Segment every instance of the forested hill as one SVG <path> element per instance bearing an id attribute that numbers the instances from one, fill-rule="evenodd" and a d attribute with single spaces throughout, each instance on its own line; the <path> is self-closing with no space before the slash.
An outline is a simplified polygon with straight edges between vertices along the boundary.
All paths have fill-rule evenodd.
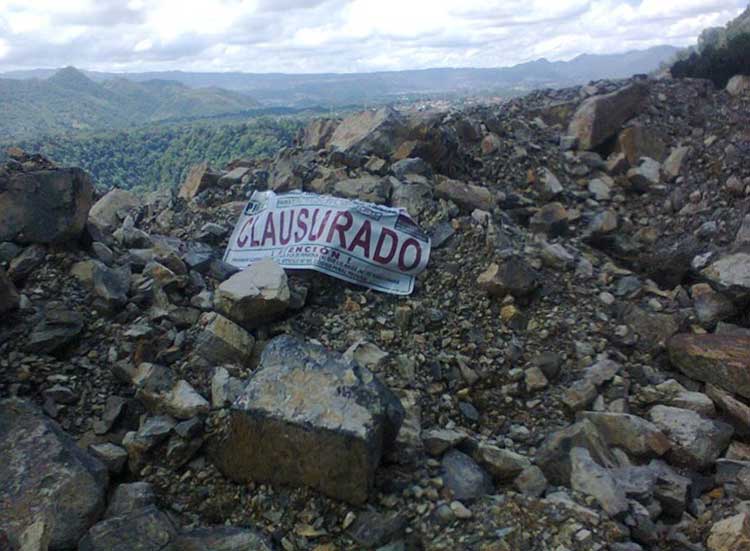
<path id="1" fill-rule="evenodd" d="M 153 80 L 139 82 L 118 78 L 102 82 L 95 82 L 76 69 L 69 67 L 59 71 L 48 79 L 0 79 L 0 142 L 10 141 L 81 130 L 108 130 L 128 128 L 153 122 L 185 118 L 212 116 L 228 113 L 237 113 L 258 107 L 257 101 L 246 95 L 213 87 L 194 89 L 175 81 Z"/>
<path id="2" fill-rule="evenodd" d="M 63 165 L 80 166 L 91 174 L 97 186 L 104 188 L 116 187 L 144 191 L 179 185 L 191 165 L 206 161 L 219 168 L 235 158 L 272 157 L 280 148 L 290 145 L 303 122 L 301 117 L 263 117 L 249 121 L 219 123 L 197 122 L 189 124 L 156 125 L 134 130 L 50 137 L 12 143 L 29 152 L 40 153 Z M 6 147 L 9 143 L 1 146 L 0 161 Z"/>

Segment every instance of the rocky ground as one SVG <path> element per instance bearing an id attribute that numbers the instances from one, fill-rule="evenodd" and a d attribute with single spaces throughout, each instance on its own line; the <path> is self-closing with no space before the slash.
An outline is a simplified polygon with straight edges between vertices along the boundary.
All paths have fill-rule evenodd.
<path id="1" fill-rule="evenodd" d="M 563 90 L 538 92 L 497 107 L 446 113 L 400 113 L 384 108 L 339 121 L 317 120 L 273 161 L 236 161 L 221 172 L 197 165 L 175 195 L 167 191 L 140 197 L 118 190 L 96 194 L 85 174 L 18 151 L 0 171 L 0 392 L 0 480 L 9 481 L 0 494 L 0 548 L 112 550 L 116 549 L 453 550 L 750 550 L 750 287 L 750 97 L 742 85 L 716 92 L 707 81 L 636 78 Z M 303 189 L 405 208 L 432 237 L 431 260 L 408 298 L 381 294 L 314 273 L 283 270 L 270 260 L 241 271 L 220 261 L 233 225 L 253 189 Z"/>

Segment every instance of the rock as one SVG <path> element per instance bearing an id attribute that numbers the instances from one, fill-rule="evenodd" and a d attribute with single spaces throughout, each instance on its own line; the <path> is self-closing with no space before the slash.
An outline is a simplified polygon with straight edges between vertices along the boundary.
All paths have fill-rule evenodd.
<path id="1" fill-rule="evenodd" d="M 368 498 L 381 455 L 394 442 L 404 416 L 404 410 L 396 397 L 369 371 L 318 345 L 311 344 L 283 335 L 272 340 L 264 349 L 259 366 L 232 407 L 231 421 L 226 433 L 214 446 L 214 459 L 226 476 L 239 481 L 255 480 L 274 483 L 311 486 L 332 497 L 353 503 L 362 503 Z"/>
<path id="2" fill-rule="evenodd" d="M 611 452 L 609 447 L 592 423 L 585 419 L 574 424 L 550 434 L 540 446 L 536 456 L 536 463 L 542 470 L 551 483 L 559 485 L 569 485 L 571 473 L 570 451 L 575 447 L 587 448 L 591 456 L 596 462 L 604 467 L 609 468 L 617 464 Z"/>
<path id="3" fill-rule="evenodd" d="M 43 318 L 34 328 L 29 337 L 29 350 L 39 354 L 50 354 L 61 350 L 75 341 L 81 333 L 84 327 L 83 318 L 79 312 L 63 310 L 50 310 L 45 313 Z"/>
<path id="4" fill-rule="evenodd" d="M 542 168 L 540 179 L 541 187 L 540 192 L 542 197 L 546 200 L 551 200 L 563 193 L 564 189 L 558 178 L 548 168 Z"/>
<path id="5" fill-rule="evenodd" d="M 664 314 L 651 312 L 632 304 L 628 304 L 624 309 L 622 313 L 622 320 L 634 333 L 638 335 L 647 348 L 658 348 L 664 346 L 668 339 L 679 330 L 679 326 L 671 314 Z"/>
<path id="6" fill-rule="evenodd" d="M 586 228 L 586 232 L 589 238 L 593 238 L 607 235 L 613 233 L 618 227 L 619 221 L 616 213 L 611 210 L 605 210 L 595 214 Z"/>
<path id="7" fill-rule="evenodd" d="M 512 480 L 518 476 L 527 468 L 531 466 L 529 459 L 523 455 L 485 443 L 481 443 L 476 449 L 473 454 L 474 459 L 485 469 L 490 473 L 497 482 L 502 483 Z"/>
<path id="8" fill-rule="evenodd" d="M 392 185 L 388 178 L 380 178 L 375 176 L 367 175 L 359 178 L 342 180 L 336 183 L 333 190 L 335 195 L 347 198 L 360 200 L 377 204 L 384 204 L 388 203 L 391 193 Z"/>
<path id="9" fill-rule="evenodd" d="M 530 497 L 538 498 L 543 495 L 548 485 L 547 479 L 541 469 L 536 466 L 528 466 L 513 481 L 515 488 L 523 494 Z"/>
<path id="10" fill-rule="evenodd" d="M 163 398 L 160 409 L 178 419 L 189 419 L 197 415 L 207 413 L 210 408 L 209 402 L 192 387 L 187 381 L 179 380 L 176 384 Z"/>
<path id="11" fill-rule="evenodd" d="M 0 314 L 4 314 L 18 308 L 20 301 L 20 296 L 15 286 L 6 273 L 1 267 L 0 270 Z"/>
<path id="12" fill-rule="evenodd" d="M 128 515 L 139 510 L 156 504 L 156 495 L 152 485 L 147 482 L 132 482 L 118 485 L 110 497 L 110 501 L 104 518 L 118 517 Z"/>
<path id="13" fill-rule="evenodd" d="M 135 249 L 150 249 L 153 245 L 151 238 L 146 232 L 135 227 L 135 220 L 129 215 L 125 217 L 122 224 L 112 235 L 116 242 L 126 248 Z"/>
<path id="14" fill-rule="evenodd" d="M 640 159 L 638 166 L 630 169 L 627 173 L 627 177 L 633 191 L 640 193 L 647 193 L 660 183 L 661 166 L 656 160 L 646 157 Z"/>
<path id="15" fill-rule="evenodd" d="M 113 188 L 94 204 L 89 212 L 88 222 L 95 227 L 102 235 L 106 236 L 110 234 L 120 227 L 122 222 L 126 216 L 138 211 L 143 205 L 139 197 L 132 193 L 118 188 Z"/>
<path id="16" fill-rule="evenodd" d="M 3 214 L 0 218 L 0 241 L 12 241 L 23 244 L 40 243 L 55 243 L 76 240 L 84 229 L 93 200 L 93 186 L 88 174 L 78 168 L 53 168 L 41 170 L 0 172 L 0 210 Z"/>
<path id="17" fill-rule="evenodd" d="M 735 308 L 731 301 L 726 297 L 716 292 L 707 284 L 696 284 L 691 287 L 691 293 L 694 303 L 694 307 L 699 321 L 706 327 L 712 327 L 718 322 L 733 317 L 735 313 Z"/>
<path id="18" fill-rule="evenodd" d="M 568 232 L 568 212 L 562 204 L 558 202 L 553 202 L 545 205 L 531 217 L 529 224 L 530 229 L 534 232 L 547 234 L 551 238 L 563 235 Z"/>
<path id="19" fill-rule="evenodd" d="M 219 367 L 215 369 L 211 382 L 211 403 L 214 408 L 221 408 L 233 403 L 241 393 L 244 385 L 241 380 L 230 376 L 228 371 L 225 368 Z"/>
<path id="20" fill-rule="evenodd" d="M 127 551 L 140 550 L 149 551 L 166 550 L 168 545 L 176 540 L 177 530 L 167 515 L 152 506 L 134 511 L 127 515 L 111 517 L 94 525 L 81 540 L 78 546 L 78 551 Z"/>
<path id="21" fill-rule="evenodd" d="M 746 95 L 750 95 L 750 76 L 746 75 L 735 75 L 727 82 L 726 90 L 730 95 L 738 97 Z"/>
<path id="22" fill-rule="evenodd" d="M 569 451 L 571 468 L 570 485 L 575 490 L 594 497 L 605 512 L 611 517 L 619 517 L 629 510 L 628 502 L 624 491 L 618 485 L 611 473 L 593 460 L 587 448 L 575 447 Z"/>
<path id="23" fill-rule="evenodd" d="M 712 263 L 700 273 L 714 286 L 721 291 L 727 292 L 734 299 L 738 301 L 744 301 L 750 298 L 750 254 L 742 252 L 727 255 Z"/>
<path id="24" fill-rule="evenodd" d="M 408 183 L 398 182 L 392 182 L 391 205 L 393 207 L 406 209 L 410 216 L 417 218 L 433 204 L 433 190 L 431 184 L 424 182 L 412 182 Z"/>
<path id="25" fill-rule="evenodd" d="M 509 295 L 519 298 L 527 297 L 539 287 L 540 281 L 538 274 L 523 260 L 517 257 L 511 257 L 500 264 L 491 264 L 486 271 L 478 276 L 477 281 L 479 288 L 494 298 L 502 299 Z"/>
<path id="26" fill-rule="evenodd" d="M 743 433 L 747 434 L 750 430 L 750 407 L 736 398 L 731 394 L 711 384 L 706 384 L 705 391 L 708 396 L 738 427 Z"/>
<path id="27" fill-rule="evenodd" d="M 11 261 L 8 270 L 8 275 L 14 283 L 19 283 L 23 282 L 44 263 L 47 252 L 46 248 L 42 245 L 35 244 L 27 247 L 17 256 Z"/>
<path id="28" fill-rule="evenodd" d="M 658 460 L 652 460 L 647 467 L 652 470 L 656 477 L 656 481 L 654 489 L 654 497 L 661 505 L 666 515 L 675 518 L 680 518 L 685 511 L 691 483 L 690 479 L 681 475 L 676 472 L 668 465 L 662 461 Z"/>
<path id="29" fill-rule="evenodd" d="M 546 351 L 533 358 L 531 362 L 532 365 L 540 369 L 548 380 L 553 380 L 557 378 L 560 373 L 563 360 L 561 356 L 556 352 L 550 351 Z"/>
<path id="30" fill-rule="evenodd" d="M 711 551 L 742 551 L 750 548 L 750 513 L 744 512 L 725 519 L 714 524 L 711 529 L 707 542 L 708 549 Z"/>
<path id="31" fill-rule="evenodd" d="M 178 193 L 179 197 L 188 201 L 193 200 L 196 196 L 210 187 L 215 186 L 218 182 L 220 175 L 210 170 L 208 162 L 192 166 Z"/>
<path id="32" fill-rule="evenodd" d="M 363 340 L 358 340 L 347 349 L 344 353 L 344 358 L 351 361 L 352 360 L 364 367 L 371 370 L 381 368 L 390 354 L 382 350 L 374 344 Z"/>
<path id="33" fill-rule="evenodd" d="M 328 143 L 328 147 L 335 150 L 362 155 L 376 155 L 383 158 L 391 158 L 401 138 L 405 132 L 405 122 L 398 112 L 389 107 L 384 107 L 377 110 L 366 111 L 352 115 L 344 119 L 335 130 Z"/>
<path id="34" fill-rule="evenodd" d="M 96 263 L 93 267 L 92 272 L 92 282 L 94 295 L 103 302 L 106 307 L 111 308 L 121 307 L 127 303 L 130 288 L 131 276 L 130 267 L 124 266 L 117 268 L 110 268 L 100 263 Z"/>
<path id="35" fill-rule="evenodd" d="M 285 312 L 289 307 L 291 295 L 286 274 L 283 269 L 273 259 L 265 259 L 234 275 L 222 283 L 215 292 L 215 306 L 218 311 L 231 320 L 248 330 L 273 321 Z"/>
<path id="36" fill-rule="evenodd" d="M 329 118 L 317 118 L 308 123 L 306 127 L 301 131 L 298 140 L 302 147 L 309 149 L 322 149 L 326 147 L 340 121 Z"/>
<path id="37" fill-rule="evenodd" d="M 667 347 L 671 364 L 690 377 L 711 384 L 730 392 L 738 394 L 746 398 L 750 398 L 750 337 L 740 335 L 698 334 L 679 334 L 668 340 Z"/>
<path id="38" fill-rule="evenodd" d="M 374 511 L 368 511 L 358 515 L 356 519 L 347 532 L 355 542 L 364 548 L 369 549 L 380 548 L 395 539 L 402 536 L 407 526 L 407 522 L 405 518 L 398 514 L 384 514 Z"/>
<path id="39" fill-rule="evenodd" d="M 598 201 L 607 201 L 610 199 L 611 191 L 610 187 L 602 178 L 597 178 L 590 181 L 588 185 L 588 190 L 594 197 Z"/>
<path id="40" fill-rule="evenodd" d="M 677 464 L 698 470 L 708 467 L 716 460 L 729 444 L 734 431 L 730 426 L 722 422 L 703 418 L 695 412 L 667 406 L 656 405 L 649 412 L 649 417 L 654 424 L 661 429 L 672 442 L 671 461 Z"/>
<path id="41" fill-rule="evenodd" d="M 166 551 L 271 551 L 275 549 L 267 538 L 255 530 L 230 526 L 219 526 L 210 528 L 196 528 L 180 535 L 174 546 Z"/>
<path id="42" fill-rule="evenodd" d="M 681 146 L 673 149 L 672 151 L 665 161 L 662 167 L 662 171 L 668 181 L 674 180 L 681 175 L 685 162 L 692 152 L 692 148 L 688 146 Z"/>
<path id="43" fill-rule="evenodd" d="M 644 84 L 637 83 L 622 88 L 609 94 L 594 96 L 584 101 L 574 114 L 566 134 L 577 138 L 579 149 L 588 150 L 594 149 L 616 134 L 624 123 L 640 112 L 649 90 Z"/>
<path id="44" fill-rule="evenodd" d="M 528 391 L 531 392 L 542 390 L 547 387 L 549 383 L 543 372 L 538 367 L 531 367 L 525 371 L 524 375 L 525 377 L 525 384 Z"/>
<path id="45" fill-rule="evenodd" d="M 643 157 L 649 157 L 660 161 L 663 160 L 666 153 L 666 146 L 660 135 L 649 127 L 646 127 L 640 124 L 632 124 L 621 131 L 618 136 L 617 145 L 617 150 L 623 152 L 630 165 L 636 165 L 639 159 Z"/>
<path id="46" fill-rule="evenodd" d="M 612 446 L 620 447 L 637 456 L 662 456 L 672 447 L 668 438 L 653 424 L 635 415 L 615 413 L 584 412 L 579 414 L 579 418 L 586 419 L 594 424 L 607 443 Z"/>
<path id="47" fill-rule="evenodd" d="M 445 178 L 440 178 L 435 189 L 435 195 L 440 198 L 452 201 L 462 209 L 470 212 L 476 209 L 487 211 L 492 211 L 495 205 L 495 199 L 489 189 L 479 186 Z"/>
<path id="48" fill-rule="evenodd" d="M 103 464 L 80 449 L 72 439 L 55 423 L 46 417 L 30 403 L 15 399 L 0 401 L 0 478 L 3 482 L 3 498 L 0 502 L 0 519 L 12 545 L 17 545 L 24 531 L 40 519 L 48 531 L 50 549 L 74 548 L 81 537 L 103 512 L 105 504 L 105 493 L 108 482 L 107 469 Z"/>
<path id="49" fill-rule="evenodd" d="M 442 469 L 442 476 L 445 488 L 452 492 L 453 497 L 461 501 L 471 501 L 493 492 L 492 478 L 469 456 L 457 450 L 450 450 L 444 455 L 441 463 Z"/>
<path id="50" fill-rule="evenodd" d="M 408 175 L 419 175 L 430 179 L 433 175 L 432 167 L 421 158 L 406 158 L 393 163 L 390 168 L 392 174 L 398 178 L 403 178 Z"/>
<path id="51" fill-rule="evenodd" d="M 127 461 L 128 457 L 127 451 L 121 447 L 110 443 L 102 443 L 89 446 L 89 451 L 91 455 L 103 463 L 111 473 L 117 474 L 121 473 Z"/>
<path id="52" fill-rule="evenodd" d="M 219 188 L 226 189 L 241 184 L 244 177 L 250 173 L 250 168 L 241 166 L 233 169 L 220 177 L 217 183 Z"/>
<path id="53" fill-rule="evenodd" d="M 282 148 L 275 157 L 270 173 L 268 186 L 272 190 L 279 193 L 302 189 L 306 181 L 309 180 L 311 171 L 315 157 L 314 153 L 310 151 L 303 151 L 293 148 Z"/>
<path id="54" fill-rule="evenodd" d="M 480 146 L 481 151 L 483 155 L 490 155 L 498 151 L 502 146 L 502 141 L 499 136 L 493 133 L 490 133 L 482 139 Z"/>
<path id="55" fill-rule="evenodd" d="M 432 456 L 440 456 L 448 450 L 458 446 L 467 439 L 467 435 L 463 432 L 450 429 L 430 429 L 422 433 L 422 439 L 425 450 Z"/>
<path id="56" fill-rule="evenodd" d="M 253 337 L 241 327 L 223 316 L 215 313 L 204 313 L 199 320 L 199 324 L 203 329 L 196 341 L 195 348 L 196 352 L 211 363 L 218 364 L 235 364 L 246 365 L 251 359 L 255 341 Z"/>

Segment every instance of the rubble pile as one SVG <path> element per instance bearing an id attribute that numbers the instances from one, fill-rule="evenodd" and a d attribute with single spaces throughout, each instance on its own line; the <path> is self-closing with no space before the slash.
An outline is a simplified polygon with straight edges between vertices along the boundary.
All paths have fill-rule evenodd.
<path id="1" fill-rule="evenodd" d="M 95 191 L 86 174 L 16 150 L 0 172 L 0 479 L 5 481 L 0 506 L 0 545 L 3 549 L 286 550 L 652 550 L 739 551 L 750 546 L 750 214 L 750 98 L 739 86 L 716 92 L 707 81 L 638 77 L 562 90 L 545 90 L 496 106 L 437 113 L 413 113 L 384 108 L 337 120 L 316 120 L 273 160 L 236 160 L 222 170 L 195 166 L 179 190 L 137 195 L 123 190 Z M 403 208 L 431 235 L 432 254 L 410 297 L 398 297 L 360 288 L 314 272 L 285 270 L 270 258 L 241 271 L 221 260 L 229 235 L 251 192 L 268 189 L 280 193 L 303 190 Z"/>

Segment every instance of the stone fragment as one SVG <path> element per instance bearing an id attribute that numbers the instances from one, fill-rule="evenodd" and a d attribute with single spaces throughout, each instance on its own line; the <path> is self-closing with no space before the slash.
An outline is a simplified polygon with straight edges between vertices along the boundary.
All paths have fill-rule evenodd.
<path id="1" fill-rule="evenodd" d="M 188 201 L 192 200 L 199 194 L 209 188 L 217 184 L 220 175 L 210 170 L 208 162 L 192 166 L 189 172 L 179 191 L 179 197 Z"/>
<path id="2" fill-rule="evenodd" d="M 57 352 L 74 342 L 80 335 L 84 327 L 83 318 L 78 312 L 73 311 L 52 309 L 45 312 L 41 321 L 35 326 L 30 335 L 28 346 L 30 351 L 39 354 L 49 354 Z"/>
<path id="3" fill-rule="evenodd" d="M 363 340 L 358 340 L 347 349 L 344 353 L 344 359 L 356 361 L 360 365 L 369 369 L 379 369 L 390 355 L 374 344 Z"/>
<path id="4" fill-rule="evenodd" d="M 332 497 L 353 503 L 364 503 L 373 485 L 374 475 L 382 454 L 394 441 L 404 417 L 404 410 L 396 396 L 366 369 L 322 347 L 287 336 L 274 338 L 265 348 L 257 370 L 253 373 L 239 398 L 233 403 L 230 423 L 224 435 L 215 442 L 213 448 L 214 460 L 227 477 L 242 481 L 253 480 L 275 483 L 311 486 Z"/>
<path id="5" fill-rule="evenodd" d="M 96 227 L 103 236 L 107 236 L 120 227 L 122 222 L 126 216 L 135 212 L 143 206 L 143 204 L 139 197 L 132 193 L 118 188 L 113 188 L 94 204 L 89 212 L 88 223 Z"/>
<path id="6" fill-rule="evenodd" d="M 531 497 L 538 498 L 543 495 L 548 485 L 547 479 L 541 469 L 535 465 L 526 467 L 513 481 L 515 488 L 523 494 Z"/>
<path id="7" fill-rule="evenodd" d="M 492 263 L 477 279 L 477 284 L 481 289 L 494 298 L 501 299 L 509 295 L 519 298 L 523 298 L 533 293 L 540 285 L 539 275 L 524 260 L 512 256 L 500 265 Z"/>
<path id="8" fill-rule="evenodd" d="M 750 548 L 750 513 L 745 512 L 730 517 L 716 523 L 711 528 L 707 542 L 708 549 L 711 551 L 743 551 Z M 748 89 L 750 89 L 750 79 L 748 79 Z"/>
<path id="9" fill-rule="evenodd" d="M 110 268 L 98 262 L 93 268 L 92 273 L 93 294 L 108 307 L 113 308 L 120 307 L 127 303 L 131 279 L 131 273 L 128 266 L 124 266 L 117 268 Z"/>
<path id="10" fill-rule="evenodd" d="M 218 186 L 223 189 L 228 189 L 241 183 L 243 178 L 250 173 L 250 168 L 239 166 L 224 174 L 218 179 Z"/>
<path id="11" fill-rule="evenodd" d="M 252 329 L 275 320 L 289 308 L 291 295 L 286 274 L 283 269 L 273 259 L 265 259 L 234 275 L 222 283 L 215 292 L 215 306 L 218 311 L 231 320 L 248 330 Z"/>
<path id="12" fill-rule="evenodd" d="M 156 495 L 152 485 L 147 482 L 132 482 L 118 485 L 113 492 L 105 514 L 105 518 L 117 517 L 127 515 L 155 504 L 156 502 Z"/>
<path id="13" fill-rule="evenodd" d="M 548 201 L 557 197 L 563 193 L 564 189 L 558 178 L 548 168 L 543 168 L 541 172 L 540 179 L 541 186 L 540 193 L 543 198 Z"/>
<path id="14" fill-rule="evenodd" d="M 530 229 L 534 232 L 547 234 L 551 238 L 566 234 L 568 231 L 568 225 L 569 213 L 561 203 L 557 202 L 553 202 L 545 205 L 531 217 L 529 224 Z"/>
<path id="15" fill-rule="evenodd" d="M 326 147 L 335 130 L 339 123 L 336 119 L 325 118 L 317 118 L 309 122 L 305 128 L 299 133 L 298 141 L 303 147 L 311 149 L 322 149 Z"/>
<path id="16" fill-rule="evenodd" d="M 335 150 L 362 155 L 372 154 L 385 158 L 390 158 L 394 153 L 405 132 L 405 122 L 399 113 L 390 107 L 384 107 L 377 110 L 370 110 L 355 114 L 343 120 L 336 128 L 328 143 L 328 147 Z"/>
<path id="17" fill-rule="evenodd" d="M 464 432 L 450 429 L 430 429 L 422 433 L 423 444 L 426 451 L 433 456 L 440 456 L 448 450 L 458 446 L 468 437 Z"/>
<path id="18" fill-rule="evenodd" d="M 210 408 L 209 402 L 192 387 L 187 381 L 179 380 L 176 384 L 164 397 L 160 408 L 166 413 L 178 419 L 189 419 L 198 415 L 207 413 Z"/>
<path id="19" fill-rule="evenodd" d="M 502 483 L 510 481 L 522 473 L 524 469 L 529 468 L 531 464 L 528 458 L 515 452 L 482 442 L 476 449 L 473 454 L 474 459 L 485 469 L 490 473 L 497 482 Z"/>
<path id="20" fill-rule="evenodd" d="M 0 314 L 4 314 L 18 308 L 20 301 L 20 296 L 15 286 L 7 274 L 4 269 L 0 268 Z"/>
<path id="21" fill-rule="evenodd" d="M 693 299 L 695 311 L 699 321 L 706 327 L 712 327 L 718 322 L 733 317 L 735 313 L 735 309 L 733 304 L 728 298 L 721 294 L 716 292 L 707 284 L 696 284 L 691 287 L 691 294 Z"/>
<path id="22" fill-rule="evenodd" d="M 543 372 L 538 367 L 532 367 L 528 369 L 524 373 L 526 389 L 530 392 L 534 392 L 540 390 L 542 390 L 547 387 L 549 383 Z"/>
<path id="23" fill-rule="evenodd" d="M 452 201 L 462 209 L 470 212 L 476 209 L 487 211 L 492 211 L 495 205 L 495 199 L 489 189 L 479 186 L 445 178 L 440 178 L 435 189 L 435 195 L 440 198 Z"/>
<path id="24" fill-rule="evenodd" d="M 342 180 L 336 183 L 333 190 L 335 195 L 351 199 L 356 199 L 377 204 L 387 204 L 391 195 L 392 185 L 388 178 L 380 178 L 375 176 L 367 175 L 358 178 Z"/>
<path id="25" fill-rule="evenodd" d="M 738 252 L 720 258 L 712 263 L 700 273 L 717 289 L 725 292 L 736 301 L 744 301 L 750 297 L 750 253 Z"/>
<path id="26" fill-rule="evenodd" d="M 692 148 L 688 146 L 681 146 L 673 149 L 665 161 L 662 167 L 663 174 L 665 175 L 666 179 L 670 181 L 674 180 L 681 175 L 686 160 L 692 152 Z"/>
<path id="27" fill-rule="evenodd" d="M 623 124 L 640 112 L 649 91 L 644 84 L 637 83 L 622 88 L 617 91 L 604 95 L 593 96 L 584 101 L 574 114 L 566 134 L 577 138 L 579 149 L 588 150 L 594 149 L 616 134 Z"/>
<path id="28" fill-rule="evenodd" d="M 14 283 L 20 283 L 24 281 L 35 271 L 42 265 L 45 260 L 47 251 L 45 246 L 37 244 L 32 244 L 26 248 L 10 262 L 8 269 L 8 275 Z"/>
<path id="29" fill-rule="evenodd" d="M 716 405 L 722 411 L 729 417 L 738 428 L 738 432 L 742 432 L 746 434 L 750 431 L 750 406 L 739 400 L 730 393 L 710 384 L 706 384 L 705 391 L 708 396 Z"/>
<path id="30" fill-rule="evenodd" d="M 211 403 L 214 408 L 221 408 L 226 406 L 232 404 L 241 393 L 244 385 L 241 380 L 230 376 L 229 372 L 224 367 L 219 367 L 215 369 L 211 382 Z"/>
<path id="31" fill-rule="evenodd" d="M 52 168 L 43 170 L 0 171 L 0 241 L 12 241 L 20 244 L 65 242 L 78 239 L 85 226 L 93 200 L 93 186 L 89 175 L 79 168 Z"/>
<path id="32" fill-rule="evenodd" d="M 348 530 L 348 533 L 356 543 L 366 549 L 371 549 L 380 548 L 395 539 L 402 536 L 407 526 L 407 521 L 403 516 L 397 513 L 384 514 L 374 511 L 367 511 L 358 515 L 357 518 Z"/>
<path id="33" fill-rule="evenodd" d="M 421 158 L 406 158 L 393 163 L 390 168 L 392 174 L 398 178 L 403 178 L 408 175 L 419 175 L 430 179 L 433 175 L 432 167 Z"/>
<path id="34" fill-rule="evenodd" d="M 204 313 L 199 320 L 199 325 L 204 328 L 196 340 L 195 349 L 198 354 L 210 362 L 217 364 L 235 364 L 246 365 L 251 359 L 255 341 L 253 337 L 241 327 L 223 316 L 215 313 Z"/>
<path id="35" fill-rule="evenodd" d="M 574 447 L 570 452 L 571 473 L 570 480 L 571 487 L 575 490 L 594 497 L 605 512 L 612 517 L 618 517 L 628 511 L 628 502 L 624 491 L 618 485 L 611 473 L 593 460 L 590 453 L 586 448 Z"/>
<path id="36" fill-rule="evenodd" d="M 128 457 L 127 451 L 121 447 L 110 443 L 105 443 L 101 444 L 96 444 L 89 446 L 89 453 L 103 463 L 111 473 L 117 474 L 121 473 L 127 461 Z"/>
<path id="37" fill-rule="evenodd" d="M 78 546 L 78 551 L 129 551 L 140 550 L 157 551 L 165 550 L 169 544 L 174 542 L 177 536 L 177 530 L 167 515 L 152 506 L 148 506 L 125 515 L 111 517 L 94 525 L 81 540 Z"/>
<path id="38" fill-rule="evenodd" d="M 632 190 L 638 193 L 647 193 L 660 183 L 661 167 L 658 161 L 647 157 L 640 158 L 639 164 L 628 171 L 627 176 L 629 182 Z"/>
<path id="39" fill-rule="evenodd" d="M 274 551 L 275 547 L 266 537 L 256 530 L 231 526 L 218 526 L 209 528 L 197 528 L 185 533 L 180 534 L 174 545 L 164 551 Z"/>
<path id="40" fill-rule="evenodd" d="M 594 412 L 584 412 L 579 414 L 579 418 L 586 419 L 593 423 L 608 444 L 623 448 L 636 456 L 662 456 L 672 447 L 668 438 L 655 425 L 640 417 L 629 414 Z"/>
<path id="41" fill-rule="evenodd" d="M 628 126 L 621 131 L 618 136 L 616 149 L 623 152 L 626 158 L 631 165 L 637 164 L 638 160 L 643 157 L 649 157 L 660 161 L 663 160 L 666 153 L 666 146 L 658 132 L 653 130 L 650 126 L 645 126 L 637 123 Z"/>
<path id="42" fill-rule="evenodd" d="M 607 201 L 610 199 L 611 191 L 610 187 L 602 178 L 597 178 L 590 181 L 588 185 L 588 190 L 594 197 L 598 201 Z"/>
<path id="43" fill-rule="evenodd" d="M 699 334 L 679 334 L 668 340 L 667 347 L 671 363 L 686 375 L 694 379 L 712 384 L 729 392 L 738 394 L 746 398 L 750 398 L 750 337 L 738 335 Z"/>
<path id="44" fill-rule="evenodd" d="M 698 414 L 692 411 L 666 406 L 656 405 L 649 412 L 649 418 L 672 442 L 672 448 L 670 456 L 673 463 L 698 470 L 708 467 L 716 460 L 729 444 L 734 431 L 730 426 L 722 422 L 703 418 Z"/>
<path id="45" fill-rule="evenodd" d="M 445 488 L 451 491 L 454 498 L 463 501 L 471 501 L 493 492 L 492 478 L 469 456 L 455 449 L 447 452 L 443 457 L 441 464 L 442 468 L 441 472 Z"/>
<path id="46" fill-rule="evenodd" d="M 735 75 L 727 82 L 726 90 L 730 95 L 738 97 L 745 95 L 750 95 L 750 75 Z"/>
<path id="47" fill-rule="evenodd" d="M 10 539 L 11 545 L 17 545 L 23 533 L 34 523 L 41 520 L 49 531 L 49 545 L 51 549 L 74 548 L 85 531 L 94 523 L 104 510 L 106 489 L 108 482 L 107 468 L 99 461 L 86 453 L 55 423 L 46 417 L 31 403 L 15 399 L 0 401 L 0 478 L 3 482 L 3 497 L 0 501 L 0 516 L 4 530 Z"/>

